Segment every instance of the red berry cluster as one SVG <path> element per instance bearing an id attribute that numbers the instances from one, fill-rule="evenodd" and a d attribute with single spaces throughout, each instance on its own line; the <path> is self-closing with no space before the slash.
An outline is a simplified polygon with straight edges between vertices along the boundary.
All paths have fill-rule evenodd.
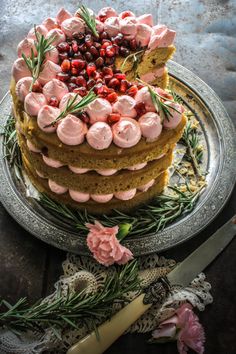
<path id="1" fill-rule="evenodd" d="M 121 33 L 114 37 L 110 38 L 106 32 L 101 32 L 98 39 L 90 33 L 83 34 L 79 33 L 74 39 L 69 39 L 65 42 L 61 42 L 57 47 L 59 55 L 62 72 L 57 74 L 57 79 L 63 81 L 67 85 L 70 92 L 75 92 L 84 97 L 92 87 L 96 93 L 101 97 L 105 98 L 111 103 L 116 101 L 119 93 L 127 94 L 134 97 L 138 90 L 138 87 L 128 82 L 125 75 L 119 70 L 115 69 L 115 59 L 117 55 L 125 57 L 130 54 L 130 50 L 136 50 L 137 46 L 135 39 L 129 41 L 124 39 Z M 56 105 L 53 99 L 51 105 Z"/>

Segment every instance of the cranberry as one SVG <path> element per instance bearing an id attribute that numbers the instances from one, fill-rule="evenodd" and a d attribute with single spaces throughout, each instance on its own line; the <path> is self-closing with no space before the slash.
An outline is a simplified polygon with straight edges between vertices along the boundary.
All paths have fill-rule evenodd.
<path id="1" fill-rule="evenodd" d="M 100 83 L 96 82 L 96 85 L 94 87 L 94 91 L 97 95 L 99 90 L 103 85 L 102 82 L 98 82 Z"/>
<path id="2" fill-rule="evenodd" d="M 136 85 L 132 85 L 126 92 L 126 94 L 132 97 L 133 97 L 137 94 L 138 90 L 138 89 Z"/>
<path id="3" fill-rule="evenodd" d="M 88 115 L 85 111 L 83 111 L 79 113 L 79 118 L 85 123 L 89 123 L 90 119 Z"/>
<path id="4" fill-rule="evenodd" d="M 69 82 L 74 83 L 76 83 L 77 77 L 75 76 L 71 76 L 69 80 Z"/>
<path id="5" fill-rule="evenodd" d="M 96 65 L 93 63 L 89 63 L 87 66 L 86 71 L 89 77 L 90 75 L 91 77 L 91 75 L 95 70 L 96 72 Z"/>
<path id="6" fill-rule="evenodd" d="M 137 83 L 137 86 L 139 90 L 145 86 L 141 83 Z"/>
<path id="7" fill-rule="evenodd" d="M 104 48 L 101 48 L 99 52 L 101 57 L 104 57 L 106 54 L 106 52 Z"/>
<path id="8" fill-rule="evenodd" d="M 70 77 L 68 73 L 60 72 L 58 74 L 57 72 L 56 78 L 59 80 L 64 82 L 68 80 Z"/>
<path id="9" fill-rule="evenodd" d="M 93 40 L 91 35 L 89 34 L 88 33 L 85 37 L 85 43 L 87 47 L 88 48 L 92 46 L 93 44 Z"/>
<path id="10" fill-rule="evenodd" d="M 131 17 L 129 16 L 133 17 L 134 16 L 132 12 L 128 10 L 127 11 L 123 11 L 121 17 L 123 19 L 127 17 Z"/>
<path id="11" fill-rule="evenodd" d="M 66 52 L 61 52 L 63 53 L 59 53 L 59 56 L 60 60 L 64 61 L 62 60 L 67 59 L 68 59 L 68 53 Z"/>
<path id="12" fill-rule="evenodd" d="M 85 60 L 77 59 L 73 59 L 71 62 L 71 66 L 79 70 L 79 71 L 85 68 L 86 64 L 86 61 Z"/>
<path id="13" fill-rule="evenodd" d="M 105 15 L 101 15 L 100 14 L 99 19 L 101 22 L 105 22 L 106 18 L 106 16 Z"/>
<path id="14" fill-rule="evenodd" d="M 75 83 L 69 82 L 71 83 L 67 83 L 69 84 L 67 85 L 70 92 L 73 92 L 75 88 L 76 89 L 78 87 Z"/>
<path id="15" fill-rule="evenodd" d="M 104 75 L 103 78 L 106 83 L 106 84 L 112 79 L 113 75 L 112 75 L 106 74 L 108 75 Z"/>
<path id="16" fill-rule="evenodd" d="M 119 52 L 120 48 L 117 44 L 113 44 L 113 46 L 115 50 L 115 55 L 119 55 Z"/>
<path id="17" fill-rule="evenodd" d="M 58 107 L 59 103 L 59 100 L 54 96 L 52 96 L 49 101 L 49 105 L 54 107 Z"/>
<path id="18" fill-rule="evenodd" d="M 78 87 L 73 90 L 74 93 L 78 93 L 79 95 L 83 97 L 86 96 L 87 92 L 86 88 L 84 87 Z"/>
<path id="19" fill-rule="evenodd" d="M 96 80 L 96 83 L 99 84 L 101 83 L 102 85 L 104 83 L 102 78 L 100 78 Z"/>
<path id="20" fill-rule="evenodd" d="M 129 45 L 131 50 L 133 50 L 133 51 L 137 49 L 137 43 L 135 38 L 131 40 L 130 39 Z"/>
<path id="21" fill-rule="evenodd" d="M 127 90 L 129 86 L 129 84 L 127 80 L 121 80 L 120 87 L 120 92 L 125 93 Z"/>
<path id="22" fill-rule="evenodd" d="M 126 79 L 126 75 L 122 73 L 115 73 L 114 76 L 116 78 L 119 80 L 125 80 Z"/>
<path id="23" fill-rule="evenodd" d="M 106 49 L 109 45 L 110 47 L 112 43 L 108 40 L 103 40 L 103 43 L 101 47 L 102 49 Z"/>
<path id="24" fill-rule="evenodd" d="M 116 53 L 116 48 L 114 46 L 110 45 L 106 47 L 106 56 L 110 58 L 110 57 L 114 57 Z"/>
<path id="25" fill-rule="evenodd" d="M 96 48 L 95 46 L 91 46 L 90 49 L 90 53 L 91 53 L 93 57 L 97 58 L 99 56 L 99 52 Z"/>
<path id="26" fill-rule="evenodd" d="M 79 48 L 78 49 L 78 44 L 76 40 L 72 40 L 72 49 L 74 53 L 77 53 Z"/>
<path id="27" fill-rule="evenodd" d="M 89 79 L 89 81 L 87 83 L 87 89 L 90 90 L 96 83 L 97 82 L 93 79 Z"/>
<path id="28" fill-rule="evenodd" d="M 101 41 L 102 39 L 106 39 L 110 37 L 109 36 L 107 32 L 104 31 L 100 33 L 100 37 Z"/>
<path id="29" fill-rule="evenodd" d="M 121 45 L 123 40 L 123 34 L 122 33 L 118 33 L 117 36 L 113 37 L 112 39 L 112 43 L 119 45 Z"/>
<path id="30" fill-rule="evenodd" d="M 57 45 L 57 50 L 58 48 L 59 53 L 65 52 L 69 52 L 70 48 L 69 44 L 66 42 L 62 42 Z"/>
<path id="31" fill-rule="evenodd" d="M 113 76 L 113 71 L 110 67 L 106 67 L 106 66 L 102 68 L 102 73 L 105 75 L 109 75 Z"/>
<path id="32" fill-rule="evenodd" d="M 61 65 L 61 68 L 63 72 L 69 72 L 71 67 L 71 63 L 68 59 L 64 59 Z"/>
<path id="33" fill-rule="evenodd" d="M 115 56 L 111 57 L 106 57 L 105 59 L 105 63 L 106 65 L 110 65 L 114 64 L 115 60 Z"/>
<path id="34" fill-rule="evenodd" d="M 68 55 L 71 59 L 72 58 L 74 57 L 74 53 L 72 49 L 72 47 L 68 53 Z"/>
<path id="35" fill-rule="evenodd" d="M 99 50 L 101 47 L 101 43 L 97 42 L 94 42 L 94 44 L 95 48 Z"/>
<path id="36" fill-rule="evenodd" d="M 42 86 L 39 82 L 35 82 L 33 85 L 32 90 L 34 92 L 42 92 Z"/>
<path id="37" fill-rule="evenodd" d="M 98 68 L 104 65 L 104 59 L 102 57 L 98 57 L 95 61 L 95 64 L 97 68 Z"/>
<path id="38" fill-rule="evenodd" d="M 83 40 L 85 36 L 84 33 L 80 32 L 79 32 L 75 34 L 74 33 L 73 37 L 81 41 L 82 40 Z"/>
<path id="39" fill-rule="evenodd" d="M 82 76 L 87 80 L 88 79 L 88 75 L 86 71 L 86 69 L 83 69 L 80 73 L 81 77 Z"/>
<path id="40" fill-rule="evenodd" d="M 74 54 L 74 59 L 79 59 L 83 60 L 84 59 L 83 55 L 79 52 L 78 52 Z"/>
<path id="41" fill-rule="evenodd" d="M 73 67 L 71 69 L 71 74 L 74 75 L 78 75 L 79 74 L 79 70 L 77 68 Z"/>
<path id="42" fill-rule="evenodd" d="M 146 110 L 144 102 L 140 102 L 135 105 L 136 112 L 137 110 L 137 115 L 140 116 L 141 116 L 146 113 Z"/>
<path id="43" fill-rule="evenodd" d="M 106 97 L 110 92 L 109 88 L 105 85 L 102 85 L 99 89 L 98 87 L 97 93 L 102 97 Z"/>
<path id="44" fill-rule="evenodd" d="M 96 81 L 101 78 L 101 74 L 99 72 L 95 71 L 91 74 L 91 77 Z"/>
<path id="45" fill-rule="evenodd" d="M 123 46 L 121 46 L 120 49 L 120 55 L 124 57 L 128 56 L 130 54 L 130 50 L 127 48 Z"/>
<path id="46" fill-rule="evenodd" d="M 85 87 L 87 86 L 87 83 L 84 77 L 82 76 L 78 76 L 76 79 L 76 83 L 78 86 Z"/>
<path id="47" fill-rule="evenodd" d="M 93 56 L 90 52 L 86 51 L 88 52 L 85 52 L 84 56 L 87 61 L 89 62 L 93 61 Z"/>
<path id="48" fill-rule="evenodd" d="M 108 95 L 106 98 L 110 103 L 112 103 L 116 101 L 118 97 L 117 93 L 115 92 L 113 92 L 109 94 Z"/>
<path id="49" fill-rule="evenodd" d="M 78 46 L 78 47 L 80 51 L 80 52 L 85 53 L 87 51 L 87 47 L 85 43 L 82 44 Z"/>
<path id="50" fill-rule="evenodd" d="M 116 113 L 112 113 L 108 116 L 107 121 L 107 122 L 111 124 L 115 123 L 119 121 L 121 116 L 119 115 L 121 114 Z"/>
<path id="51" fill-rule="evenodd" d="M 118 79 L 114 78 L 112 78 L 109 82 L 107 86 L 112 88 L 116 88 L 116 87 L 120 86 L 120 81 Z"/>

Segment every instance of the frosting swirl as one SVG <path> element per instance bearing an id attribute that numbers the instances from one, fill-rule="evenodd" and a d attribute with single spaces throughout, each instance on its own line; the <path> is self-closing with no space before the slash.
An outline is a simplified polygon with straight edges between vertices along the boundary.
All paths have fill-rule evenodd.
<path id="1" fill-rule="evenodd" d="M 117 17 L 118 15 L 116 11 L 111 7 L 105 7 L 101 9 L 100 10 L 98 13 L 98 18 L 102 18 L 103 20 L 103 21 L 108 18 L 111 17 Z"/>
<path id="2" fill-rule="evenodd" d="M 110 17 L 106 19 L 104 23 L 104 29 L 108 34 L 111 37 L 115 36 L 119 33 L 120 25 L 118 17 Z"/>
<path id="3" fill-rule="evenodd" d="M 148 87 L 142 87 L 137 93 L 135 97 L 135 101 L 138 103 L 143 102 L 145 105 L 146 110 L 152 112 L 156 112 L 155 106 L 154 105 L 152 101 L 152 99 L 150 93 L 148 89 Z"/>
<path id="4" fill-rule="evenodd" d="M 120 20 L 120 29 L 121 33 L 126 37 L 124 38 L 130 39 L 134 38 L 137 32 L 137 21 L 135 17 L 128 16 L 123 19 Z"/>
<path id="5" fill-rule="evenodd" d="M 167 47 L 172 44 L 175 38 L 176 32 L 167 28 L 159 34 L 156 34 L 151 37 L 148 47 L 151 50 L 155 50 L 153 49 Z"/>
<path id="6" fill-rule="evenodd" d="M 143 168 L 147 165 L 147 162 L 145 162 L 143 163 L 138 164 L 128 167 L 127 169 L 132 171 L 139 170 Z"/>
<path id="7" fill-rule="evenodd" d="M 34 40 L 29 38 L 25 38 L 18 44 L 17 49 L 17 53 L 19 58 L 21 58 L 23 53 L 26 57 L 30 57 L 31 55 L 31 48 L 36 56 L 37 52 L 35 45 Z"/>
<path id="8" fill-rule="evenodd" d="M 127 95 L 121 95 L 123 96 L 119 96 L 117 101 L 113 104 L 113 111 L 121 114 L 121 116 L 127 116 L 133 118 L 137 116 L 137 111 L 135 110 L 136 100 L 133 98 Z"/>
<path id="9" fill-rule="evenodd" d="M 39 25 L 34 28 L 30 28 L 32 29 L 28 32 L 27 38 L 32 38 L 30 39 L 36 40 L 36 38 L 35 31 L 40 34 L 44 36 L 44 37 L 46 36 L 48 32 L 47 28 L 43 25 Z"/>
<path id="10" fill-rule="evenodd" d="M 101 98 L 97 98 L 92 102 L 90 103 L 86 109 L 86 111 L 88 114 L 90 118 L 90 123 L 93 124 L 96 122 L 100 121 L 101 122 L 105 122 L 107 119 L 108 115 L 112 113 L 112 107 L 110 103 L 106 100 Z"/>
<path id="11" fill-rule="evenodd" d="M 70 165 L 68 166 L 71 171 L 77 174 L 83 174 L 89 171 L 90 171 L 90 170 L 86 168 L 82 168 L 76 167 Z"/>
<path id="12" fill-rule="evenodd" d="M 132 189 L 131 189 L 127 191 L 121 191 L 114 194 L 115 197 L 120 200 L 129 200 L 133 198 L 135 196 L 136 192 L 136 188 Z"/>
<path id="13" fill-rule="evenodd" d="M 136 37 L 135 37 L 138 44 L 139 45 L 142 47 L 147 46 L 149 43 L 152 33 L 152 29 L 149 25 L 143 24 L 138 24 L 137 27 L 137 32 Z"/>
<path id="14" fill-rule="evenodd" d="M 78 32 L 84 33 L 85 31 L 85 25 L 83 20 L 77 17 L 72 17 L 65 20 L 61 23 L 61 27 L 63 31 L 66 35 L 67 37 L 72 38 L 74 33 L 80 33 Z"/>
<path id="15" fill-rule="evenodd" d="M 116 173 L 117 171 L 117 169 L 100 169 L 95 171 L 97 172 L 97 173 L 103 176 L 110 176 Z"/>
<path id="16" fill-rule="evenodd" d="M 60 185 L 54 181 L 53 181 L 49 179 L 48 182 L 48 183 L 50 190 L 56 194 L 63 194 L 67 192 L 68 190 L 69 189 L 65 187 Z"/>
<path id="17" fill-rule="evenodd" d="M 183 112 L 184 112 L 184 108 L 183 106 L 179 104 L 174 102 L 166 101 L 165 104 L 170 107 L 169 110 L 169 111 L 172 116 L 169 116 L 167 120 L 167 118 L 164 119 L 163 124 L 164 127 L 170 129 L 175 129 L 181 121 Z M 173 108 L 175 109 L 172 109 Z"/>
<path id="18" fill-rule="evenodd" d="M 29 92 L 30 87 L 32 83 L 33 79 L 32 77 L 23 77 L 17 82 L 16 87 L 16 93 L 19 99 L 19 100 L 23 102 L 26 96 Z M 37 84 L 37 81 L 36 82 Z"/>
<path id="19" fill-rule="evenodd" d="M 55 18 L 54 18 L 48 17 L 50 18 L 45 19 L 42 24 L 43 25 L 47 28 L 48 32 L 49 31 L 54 28 L 58 28 L 58 25 Z"/>
<path id="20" fill-rule="evenodd" d="M 80 192 L 75 190 L 69 189 L 69 192 L 70 196 L 74 201 L 79 202 L 81 203 L 86 202 L 90 199 L 90 195 L 87 193 Z"/>
<path id="21" fill-rule="evenodd" d="M 52 79 L 51 81 L 47 82 L 43 88 L 43 93 L 47 99 L 49 101 L 52 96 L 56 97 L 59 101 L 69 92 L 67 86 L 61 81 L 57 79 Z"/>
<path id="22" fill-rule="evenodd" d="M 137 18 L 137 22 L 140 24 L 145 24 L 151 27 L 153 26 L 153 16 L 150 14 L 144 14 L 138 17 Z"/>
<path id="23" fill-rule="evenodd" d="M 49 81 L 56 78 L 57 73 L 61 72 L 62 71 L 60 66 L 49 60 L 47 60 L 44 65 L 42 70 L 38 78 L 38 81 L 43 85 L 44 85 Z"/>
<path id="24" fill-rule="evenodd" d="M 91 200 L 92 198 L 95 202 L 102 203 L 106 203 L 110 201 L 113 197 L 113 194 L 99 194 L 101 195 L 95 194 L 91 194 Z"/>
<path id="25" fill-rule="evenodd" d="M 36 147 L 31 141 L 27 139 L 26 142 L 27 146 L 29 150 L 36 153 L 40 153 L 41 151 L 40 149 L 36 148 Z"/>
<path id="26" fill-rule="evenodd" d="M 58 117 L 60 113 L 60 109 L 47 105 L 45 105 L 39 110 L 37 119 L 37 123 L 40 129 L 48 133 L 52 133 L 56 131 L 56 126 L 44 127 L 50 124 Z"/>
<path id="27" fill-rule="evenodd" d="M 112 141 L 112 131 L 110 127 L 107 123 L 103 122 L 95 122 L 89 129 L 86 137 L 88 142 L 90 146 L 97 150 L 101 150 L 105 149 L 109 147 Z"/>
<path id="28" fill-rule="evenodd" d="M 72 17 L 71 13 L 66 10 L 67 9 L 61 8 L 58 12 L 56 16 L 56 20 L 59 25 L 61 25 L 62 22 Z"/>
<path id="29" fill-rule="evenodd" d="M 45 97 L 42 93 L 31 92 L 26 95 L 24 103 L 24 108 L 27 113 L 32 116 L 37 116 L 37 115 L 39 111 L 43 106 L 47 104 L 47 101 Z"/>
<path id="30" fill-rule="evenodd" d="M 47 33 L 46 37 L 47 39 L 52 38 L 54 38 L 52 44 L 52 45 L 56 46 L 60 43 L 65 41 L 66 39 L 66 37 L 64 33 L 61 29 L 55 28 L 53 29 L 52 29 Z"/>
<path id="31" fill-rule="evenodd" d="M 69 114 L 58 124 L 57 131 L 57 135 L 58 137 L 64 144 L 69 145 L 78 145 L 82 143 L 83 143 L 87 128 L 86 124 L 81 121 L 80 119 L 75 116 L 71 114 Z"/>
<path id="32" fill-rule="evenodd" d="M 64 163 L 62 163 L 59 161 L 48 157 L 42 154 L 42 157 L 45 164 L 51 167 L 55 168 L 59 168 L 65 165 L 62 164 Z"/>
<path id="33" fill-rule="evenodd" d="M 142 192 L 146 192 L 149 188 L 153 186 L 155 182 L 155 179 L 152 179 L 152 180 L 145 184 L 139 187 L 138 186 L 138 190 L 140 190 Z"/>
<path id="34" fill-rule="evenodd" d="M 113 125 L 112 129 L 113 133 L 113 142 L 118 146 L 122 148 L 128 148 L 133 146 L 137 144 L 141 138 L 141 132 L 140 127 L 137 121 L 131 118 L 127 117 L 123 117 L 120 121 Z"/>
<path id="35" fill-rule="evenodd" d="M 76 95 L 75 93 L 70 92 L 68 93 L 64 96 L 63 97 L 60 102 L 59 107 L 62 110 L 64 110 L 69 100 L 72 100 Z M 75 103 L 79 103 L 82 98 L 81 96 L 77 94 L 77 98 L 76 97 Z"/>
<path id="36" fill-rule="evenodd" d="M 162 131 L 162 126 L 160 117 L 157 113 L 151 112 L 147 112 L 139 118 L 140 129 L 141 129 L 142 134 L 149 142 L 154 141 L 159 137 Z"/>
<path id="37" fill-rule="evenodd" d="M 58 48 L 54 48 L 50 50 L 51 51 L 46 52 L 45 57 L 46 60 L 49 60 L 57 64 L 59 63 L 59 53 L 57 49 Z"/>
<path id="38" fill-rule="evenodd" d="M 25 62 L 23 58 L 18 58 L 14 63 L 12 69 L 12 75 L 16 83 L 22 78 L 31 76 L 31 73 Z"/>

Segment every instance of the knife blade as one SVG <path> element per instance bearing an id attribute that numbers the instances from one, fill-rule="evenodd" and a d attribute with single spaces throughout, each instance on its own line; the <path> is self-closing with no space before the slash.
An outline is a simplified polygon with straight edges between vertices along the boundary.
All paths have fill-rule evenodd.
<path id="1" fill-rule="evenodd" d="M 99 338 L 97 338 L 96 332 L 93 332 L 71 347 L 67 352 L 67 354 L 101 354 L 118 338 L 145 312 L 151 307 L 155 297 L 161 305 L 167 293 L 167 286 L 180 285 L 185 287 L 219 255 L 232 240 L 236 234 L 236 215 L 235 215 L 209 238 L 168 274 L 165 282 L 158 282 L 152 286 L 147 294 L 144 293 L 140 295 L 98 328 Z"/>

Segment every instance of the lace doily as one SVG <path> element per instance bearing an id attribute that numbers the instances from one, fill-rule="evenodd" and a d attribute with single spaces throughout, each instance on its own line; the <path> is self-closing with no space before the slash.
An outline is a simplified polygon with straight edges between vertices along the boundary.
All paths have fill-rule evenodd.
<path id="1" fill-rule="evenodd" d="M 161 307 L 154 305 L 126 331 L 132 333 L 134 332 L 143 333 L 153 330 L 161 322 L 171 316 L 182 303 L 187 301 L 202 312 L 207 304 L 212 303 L 213 299 L 210 293 L 211 285 L 205 281 L 205 276 L 202 272 L 192 282 L 188 287 L 184 288 L 176 287 L 172 289 L 168 297 Z M 62 295 L 66 296 L 69 292 L 77 292 L 85 288 L 88 294 L 93 293 L 101 289 L 108 274 L 114 272 L 114 267 L 107 268 L 99 264 L 94 260 L 90 258 L 72 254 L 68 254 L 67 259 L 63 262 L 62 266 L 64 274 L 60 278 L 55 284 L 55 292 L 42 301 L 51 301 L 56 295 L 60 288 Z M 1 353 L 27 354 L 31 353 L 36 354 L 42 353 L 46 349 L 58 353 L 63 352 L 73 344 L 84 337 L 85 335 L 93 330 L 92 324 L 86 321 L 86 325 L 84 322 L 79 323 L 79 329 L 63 331 L 61 333 L 62 340 L 59 340 L 49 328 L 46 332 L 44 338 L 38 338 L 36 333 L 33 342 L 32 337 L 26 336 L 19 338 L 10 332 L 0 333 L 0 347 Z M 162 276 L 166 275 L 177 264 L 174 260 L 153 254 L 154 255 L 144 256 L 137 259 L 140 271 L 139 276 L 141 280 L 141 286 L 145 288 Z M 130 300 L 137 296 L 137 293 L 133 292 L 127 295 Z M 116 304 L 113 310 L 117 311 L 121 305 Z M 97 321 L 96 325 L 100 325 L 99 321 Z"/>

